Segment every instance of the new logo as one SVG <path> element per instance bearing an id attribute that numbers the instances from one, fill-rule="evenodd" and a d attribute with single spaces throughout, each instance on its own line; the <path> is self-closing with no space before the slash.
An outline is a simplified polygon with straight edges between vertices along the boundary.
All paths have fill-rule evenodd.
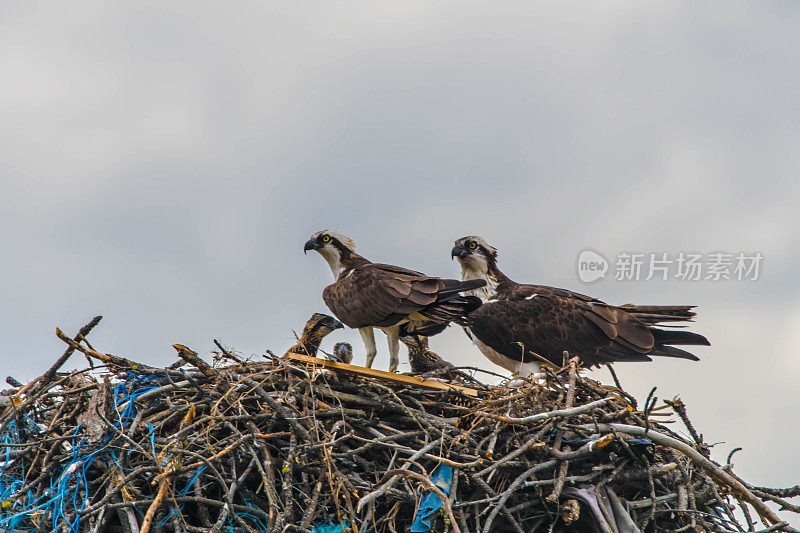
<path id="1" fill-rule="evenodd" d="M 577 262 L 578 276 L 581 281 L 585 283 L 590 283 L 605 277 L 605 275 L 609 268 L 609 264 L 605 257 L 594 251 L 586 249 L 579 254 Z"/>

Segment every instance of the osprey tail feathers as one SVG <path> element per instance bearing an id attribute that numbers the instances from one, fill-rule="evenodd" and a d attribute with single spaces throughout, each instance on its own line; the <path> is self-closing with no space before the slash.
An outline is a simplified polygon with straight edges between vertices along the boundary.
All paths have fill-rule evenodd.
<path id="1" fill-rule="evenodd" d="M 462 281 L 451 279 L 443 279 L 444 287 L 437 292 L 438 300 L 444 300 L 450 297 L 457 296 L 462 292 L 480 288 L 486 285 L 486 280 L 481 279 L 477 279 Z"/>
<path id="2" fill-rule="evenodd" d="M 437 300 L 419 311 L 421 315 L 439 324 L 453 322 L 463 326 L 467 324 L 466 316 L 482 305 L 480 298 L 473 296 L 464 296 L 459 293 L 482 287 L 486 284 L 486 280 L 472 280 L 462 281 L 450 279 L 443 279 L 444 287 L 437 292 Z"/>
<path id="3" fill-rule="evenodd" d="M 430 337 L 439 334 L 447 328 L 449 324 L 448 322 L 441 322 L 415 320 L 400 325 L 398 336 L 402 338 L 409 335 L 416 335 L 426 337 Z"/>
<path id="4" fill-rule="evenodd" d="M 646 355 L 651 356 L 657 356 L 677 358 L 687 359 L 689 360 L 698 361 L 701 359 L 693 354 L 684 350 L 670 346 L 656 344 L 651 352 Z"/>
<path id="5" fill-rule="evenodd" d="M 653 335 L 655 342 L 653 350 L 646 355 L 659 356 L 688 359 L 698 361 L 698 357 L 691 353 L 671 345 L 706 346 L 710 345 L 709 341 L 703 336 L 692 332 L 684 331 L 665 330 L 654 328 L 649 328 Z"/>
<path id="6" fill-rule="evenodd" d="M 467 315 L 481 306 L 481 301 L 478 297 L 472 296 L 463 296 L 457 295 L 442 301 L 438 301 L 420 310 L 419 314 L 439 324 L 453 322 L 463 326 L 468 324 L 469 320 Z"/>
<path id="7" fill-rule="evenodd" d="M 634 316 L 645 324 L 650 325 L 665 322 L 680 322 L 691 321 L 696 314 L 692 309 L 696 306 L 643 306 L 631 304 L 627 304 L 619 307 Z M 675 327 L 682 327 L 672 324 L 668 325 Z"/>
<path id="8" fill-rule="evenodd" d="M 656 344 L 675 345 L 693 345 L 698 346 L 702 345 L 707 346 L 711 343 L 702 335 L 686 331 L 663 330 L 656 328 L 650 328 L 650 331 L 653 335 Z"/>

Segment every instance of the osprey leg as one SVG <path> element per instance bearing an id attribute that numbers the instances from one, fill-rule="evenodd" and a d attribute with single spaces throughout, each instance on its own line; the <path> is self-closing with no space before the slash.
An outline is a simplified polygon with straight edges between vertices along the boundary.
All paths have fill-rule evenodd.
<path id="1" fill-rule="evenodd" d="M 390 355 L 389 372 L 397 372 L 399 364 L 399 326 L 395 326 L 383 329 L 387 337 Z"/>
<path id="2" fill-rule="evenodd" d="M 372 327 L 366 327 L 362 328 L 358 328 L 366 349 L 366 367 L 370 369 L 377 352 L 374 335 L 374 331 Z"/>

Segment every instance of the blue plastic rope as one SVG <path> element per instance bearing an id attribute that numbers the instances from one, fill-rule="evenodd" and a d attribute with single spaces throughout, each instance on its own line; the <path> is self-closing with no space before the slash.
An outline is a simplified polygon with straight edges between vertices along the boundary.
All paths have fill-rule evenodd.
<path id="1" fill-rule="evenodd" d="M 62 471 L 51 478 L 49 490 L 35 501 L 32 491 L 28 492 L 26 500 L 21 506 L 19 499 L 13 511 L 0 518 L 0 528 L 21 531 L 36 531 L 30 520 L 35 511 L 44 511 L 44 516 L 50 515 L 54 531 L 62 523 L 68 524 L 68 533 L 78 533 L 80 528 L 80 514 L 71 522 L 67 521 L 66 513 L 69 508 L 76 512 L 86 507 L 90 494 L 85 494 L 88 486 L 87 471 L 98 458 L 108 460 L 120 466 L 114 448 L 110 446 L 117 434 L 106 434 L 99 449 L 82 455 L 82 450 L 87 446 L 88 438 L 78 439 L 82 425 L 77 427 L 72 437 L 72 460 L 64 466 Z M 138 412 L 136 401 L 140 396 L 161 386 L 162 377 L 141 375 L 128 371 L 124 380 L 116 385 L 113 390 L 116 406 L 128 402 L 117 420 L 111 424 L 122 432 Z M 9 469 L 11 447 L 2 444 L 24 444 L 28 439 L 22 440 L 19 429 L 13 420 L 0 437 L 0 452 L 5 459 L 0 470 L 0 495 L 4 501 L 16 495 L 26 482 L 24 478 L 25 468 L 21 461 L 13 469 L 17 475 Z M 26 413 L 23 418 L 25 437 L 37 435 L 41 430 Z M 154 461 L 156 456 L 153 427 L 149 425 L 151 447 Z M 187 487 L 194 483 L 196 476 Z"/>

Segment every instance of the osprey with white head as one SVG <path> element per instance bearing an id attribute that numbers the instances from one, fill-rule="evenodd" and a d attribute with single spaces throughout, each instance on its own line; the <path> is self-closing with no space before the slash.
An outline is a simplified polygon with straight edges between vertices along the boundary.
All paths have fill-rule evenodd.
<path id="1" fill-rule="evenodd" d="M 390 356 L 389 371 L 396 372 L 399 362 L 399 326 L 410 321 L 417 323 L 446 326 L 451 320 L 463 325 L 465 316 L 482 304 L 475 296 L 462 296 L 462 292 L 479 288 L 486 283 L 481 279 L 466 282 L 427 276 L 419 272 L 391 265 L 373 263 L 356 253 L 352 240 L 334 230 L 323 230 L 314 233 L 304 246 L 304 252 L 316 251 L 327 261 L 336 281 L 323 290 L 323 299 L 336 317 L 349 327 L 358 329 L 366 346 L 366 366 L 370 368 L 377 352 L 373 328 L 382 329 L 388 337 Z"/>
<path id="2" fill-rule="evenodd" d="M 634 305 L 612 306 L 591 297 L 563 289 L 538 285 L 520 284 L 508 278 L 497 266 L 497 250 L 480 237 L 469 236 L 456 240 L 450 256 L 458 259 L 462 270 L 462 280 L 484 280 L 487 284 L 476 291 L 485 303 L 468 317 L 470 323 L 464 328 L 472 340 L 491 361 L 523 377 L 539 372 L 539 362 L 543 359 L 561 366 L 565 350 L 570 357 L 578 356 L 583 364 L 590 366 L 622 361 L 650 361 L 652 356 L 662 356 L 698 360 L 696 356 L 672 345 L 709 345 L 707 338 L 695 333 L 656 328 L 656 324 L 690 321 L 695 314 L 690 306 L 640 306 Z"/>

